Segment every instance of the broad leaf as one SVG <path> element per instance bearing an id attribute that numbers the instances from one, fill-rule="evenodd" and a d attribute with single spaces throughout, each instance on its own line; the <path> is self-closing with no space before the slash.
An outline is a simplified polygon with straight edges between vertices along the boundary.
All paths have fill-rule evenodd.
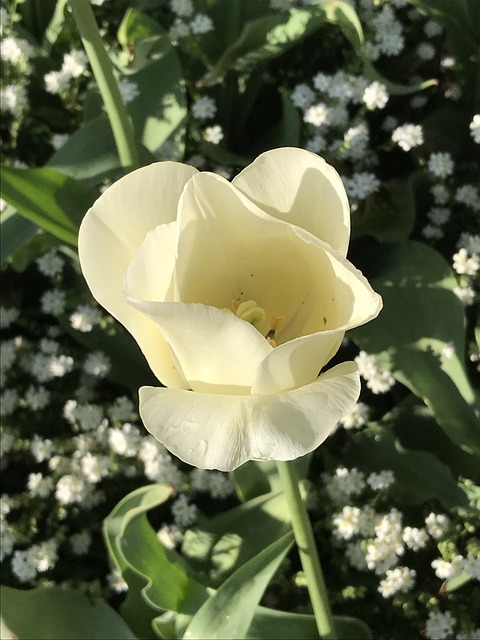
<path id="1" fill-rule="evenodd" d="M 202 574 L 211 586 L 217 586 L 242 565 L 260 552 L 264 547 L 290 531 L 290 519 L 283 494 L 279 493 L 261 496 L 218 515 L 195 529 L 186 532 L 182 549 L 182 553 L 192 567 L 198 572 Z M 262 531 L 262 535 L 258 536 L 258 531 Z"/>
<path id="2" fill-rule="evenodd" d="M 260 601 L 267 586 L 294 542 L 293 532 L 289 532 L 271 544 L 250 560 L 244 564 L 219 587 L 215 594 L 208 599 L 194 616 L 184 635 L 185 639 L 245 637 L 255 614 L 255 609 Z"/>
<path id="3" fill-rule="evenodd" d="M 357 345 L 369 353 L 378 354 L 391 369 L 394 376 L 409 388 L 431 408 L 439 424 L 454 443 L 468 452 L 480 452 L 480 426 L 475 411 L 476 397 L 467 377 L 463 361 L 465 345 L 464 340 L 465 319 L 463 306 L 453 292 L 456 281 L 447 262 L 434 250 L 418 242 L 409 241 L 399 245 L 380 245 L 370 246 L 369 250 L 375 257 L 375 268 L 378 274 L 370 278 L 373 287 L 383 295 L 384 307 L 378 318 L 370 323 L 351 332 L 350 336 Z"/>
<path id="4" fill-rule="evenodd" d="M 19 638 L 24 639 L 46 638 L 62 640 L 77 640 L 78 638 L 123 640 L 134 640 L 135 637 L 122 618 L 108 605 L 103 600 L 90 598 L 74 589 L 54 587 L 22 590 L 1 586 L 2 618 L 2 630 L 1 637 L 6 640 Z"/>
<path id="5" fill-rule="evenodd" d="M 164 547 L 158 539 L 146 516 L 147 511 L 166 501 L 172 492 L 168 485 L 150 485 L 133 491 L 118 504 L 104 522 L 104 536 L 111 558 L 129 586 L 128 595 L 121 608 L 122 615 L 136 634 L 143 638 L 155 637 L 152 630 L 152 622 L 161 612 L 173 611 L 192 616 L 207 597 L 206 589 L 192 578 L 185 563 L 177 553 Z"/>
<path id="6" fill-rule="evenodd" d="M 51 168 L 19 169 L 3 165 L 2 172 L 1 194 L 6 201 L 17 209 L 20 214 L 68 244 L 76 245 L 78 227 L 84 214 L 98 196 L 98 192 L 75 180 Z"/>
<path id="7" fill-rule="evenodd" d="M 258 607 L 253 621 L 245 637 L 249 640 L 258 640 L 268 638 L 275 638 L 275 640 L 318 640 L 319 636 L 316 622 L 313 615 L 278 611 L 262 607 Z M 373 637 L 369 628 L 363 621 L 349 616 L 333 616 L 337 637 L 342 640 L 369 640 Z"/>
<path id="8" fill-rule="evenodd" d="M 392 434 L 387 421 L 386 425 L 370 425 L 368 429 L 361 432 L 353 434 L 342 459 L 343 464 L 357 467 L 366 472 L 378 472 L 386 469 L 394 471 L 396 483 L 391 487 L 390 491 L 400 503 L 410 505 L 418 505 L 433 499 L 437 500 L 447 510 L 468 505 L 467 495 L 459 488 L 450 468 L 433 454 L 426 451 L 414 451 L 405 449 Z"/>
<path id="9" fill-rule="evenodd" d="M 39 227 L 31 221 L 17 213 L 13 207 L 9 206 L 6 210 L 3 211 L 0 217 L 0 255 L 2 264 L 11 256 L 23 245 L 34 237 L 39 231 Z"/>

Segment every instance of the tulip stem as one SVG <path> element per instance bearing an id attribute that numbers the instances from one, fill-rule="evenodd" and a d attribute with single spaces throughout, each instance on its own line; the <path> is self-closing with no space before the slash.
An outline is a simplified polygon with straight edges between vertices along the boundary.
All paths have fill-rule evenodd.
<path id="1" fill-rule="evenodd" d="M 102 98 L 112 130 L 120 161 L 122 167 L 135 167 L 139 164 L 137 147 L 135 141 L 133 124 L 122 100 L 116 80 L 114 76 L 110 59 L 105 49 L 91 5 L 90 0 L 68 0 L 87 56 L 89 61 Z"/>
<path id="2" fill-rule="evenodd" d="M 324 578 L 310 520 L 305 505 L 300 494 L 296 473 L 292 463 L 277 461 L 277 468 L 290 512 L 293 529 L 302 565 L 307 582 L 308 589 L 319 633 L 322 639 L 335 640 L 337 637 Z"/>

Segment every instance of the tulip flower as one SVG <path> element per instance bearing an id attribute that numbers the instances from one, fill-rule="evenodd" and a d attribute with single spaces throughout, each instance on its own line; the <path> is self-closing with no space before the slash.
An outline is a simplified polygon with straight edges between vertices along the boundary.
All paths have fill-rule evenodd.
<path id="1" fill-rule="evenodd" d="M 177 162 L 158 162 L 132 172 L 108 188 L 85 215 L 79 234 L 79 253 L 83 273 L 96 300 L 133 334 L 161 386 L 140 388 L 140 414 L 147 430 L 181 460 L 200 468 L 231 470 L 249 460 L 291 460 L 314 450 L 333 431 L 338 421 L 353 409 L 361 389 L 356 365 L 349 361 L 324 369 L 339 347 L 347 330 L 374 319 L 382 307 L 381 299 L 361 273 L 346 258 L 350 232 L 350 213 L 346 191 L 336 171 L 319 156 L 298 148 L 280 148 L 262 154 L 231 181 Z"/>

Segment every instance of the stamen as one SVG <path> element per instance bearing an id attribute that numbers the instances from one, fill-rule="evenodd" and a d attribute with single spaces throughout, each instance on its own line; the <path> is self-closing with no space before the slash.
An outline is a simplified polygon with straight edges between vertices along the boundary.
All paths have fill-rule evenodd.
<path id="1" fill-rule="evenodd" d="M 265 320 L 266 314 L 264 309 L 258 306 L 254 300 L 248 300 L 234 306 L 234 302 L 232 302 L 236 315 L 240 318 L 248 322 L 254 326 L 260 324 Z"/>

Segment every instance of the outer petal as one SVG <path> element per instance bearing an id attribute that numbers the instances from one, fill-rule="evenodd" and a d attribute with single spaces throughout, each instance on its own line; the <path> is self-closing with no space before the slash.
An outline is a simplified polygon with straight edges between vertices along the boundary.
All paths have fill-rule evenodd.
<path id="1" fill-rule="evenodd" d="M 289 341 L 275 348 L 260 364 L 257 370 L 251 390 L 251 394 L 270 394 L 301 387 L 314 381 L 325 364 L 331 359 L 338 349 L 343 339 L 345 331 L 329 331 L 312 334 Z"/>
<path id="2" fill-rule="evenodd" d="M 89 287 L 97 301 L 130 331 L 142 348 L 155 375 L 165 384 L 184 388 L 184 382 L 176 371 L 165 343 L 157 326 L 148 318 L 126 303 L 122 291 L 125 274 L 135 252 L 142 243 L 147 233 L 160 224 L 168 224 L 176 219 L 177 204 L 185 184 L 197 171 L 193 167 L 171 162 L 153 164 L 128 174 L 110 187 L 95 203 L 85 216 L 79 231 L 79 254 L 82 270 Z"/>
<path id="3" fill-rule="evenodd" d="M 146 302 L 129 299 L 130 303 L 153 319 L 159 326 L 171 350 L 177 367 L 193 391 L 222 394 L 233 394 L 237 395 L 249 393 L 256 370 L 263 359 L 274 349 L 253 326 L 229 312 L 200 304 Z"/>
<path id="4" fill-rule="evenodd" d="M 140 388 L 140 414 L 147 430 L 173 453 L 187 463 L 200 468 L 230 471 L 249 460 L 290 460 L 304 455 L 313 450 L 323 442 L 334 429 L 339 419 L 351 411 L 357 401 L 360 390 L 359 376 L 354 363 L 348 362 L 337 366 L 321 376 L 314 382 L 304 387 L 283 393 L 264 396 L 220 396 L 212 394 L 202 394 L 180 390 L 145 387 Z"/>
<path id="5" fill-rule="evenodd" d="M 262 154 L 231 181 L 238 189 L 263 210 L 276 217 L 303 228 L 330 245 L 344 256 L 347 252 L 350 233 L 350 210 L 347 195 L 342 181 L 335 169 L 318 156 L 303 149 L 287 147 L 271 150 Z"/>

